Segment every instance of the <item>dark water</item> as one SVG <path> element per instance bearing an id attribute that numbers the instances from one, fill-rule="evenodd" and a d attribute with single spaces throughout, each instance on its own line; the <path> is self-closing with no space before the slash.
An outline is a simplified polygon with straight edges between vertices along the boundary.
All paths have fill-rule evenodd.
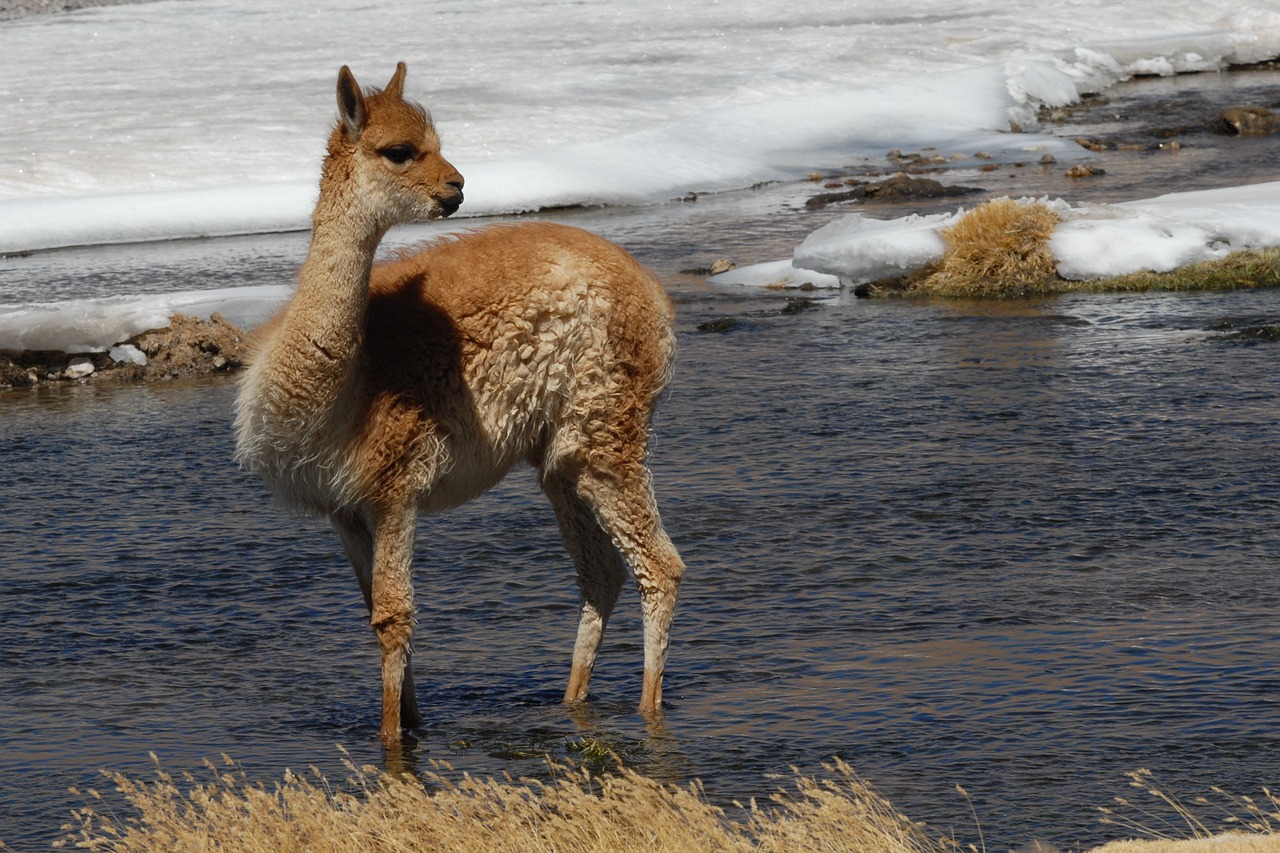
<path id="1" fill-rule="evenodd" d="M 1149 766 L 1186 793 L 1218 783 L 1245 794 L 1280 777 L 1279 605 L 1280 415 L 1274 366 L 1280 344 L 1235 340 L 1215 326 L 1280 323 L 1280 293 L 1076 298 L 1009 304 L 868 303 L 839 298 L 792 316 L 779 312 L 779 299 L 684 290 L 679 375 L 660 422 L 654 467 L 668 525 L 689 566 L 668 674 L 670 708 L 664 730 L 650 733 L 631 710 L 639 691 L 640 638 L 635 594 L 628 589 L 605 645 L 589 713 L 571 716 L 558 704 L 572 643 L 574 588 L 550 515 L 526 471 L 475 505 L 424 522 L 419 553 L 419 682 L 428 718 L 418 755 L 477 771 L 539 772 L 541 752 L 563 755 L 585 737 L 609 744 L 636 767 L 672 780 L 701 778 L 718 801 L 772 792 L 772 774 L 842 756 L 912 816 L 974 835 L 955 783 L 970 791 L 989 845 L 1015 845 L 1034 835 L 1068 846 L 1105 837 L 1091 809 L 1124 790 L 1123 771 Z M 64 788 L 94 784 L 99 766 L 148 775 L 150 750 L 175 772 L 226 751 L 262 779 L 312 764 L 335 771 L 341 743 L 361 762 L 376 762 L 376 650 L 351 576 L 326 528 L 273 511 L 256 482 L 232 467 L 228 381 L 7 394 L 0 399 L 0 598 L 0 837 L 20 849 L 50 840 L 76 800 Z M 729 313 L 740 321 L 728 334 L 699 334 L 696 324 Z"/>
<path id="2" fill-rule="evenodd" d="M 913 817 L 978 840 L 960 784 L 970 793 L 989 851 L 1040 838 L 1071 849 L 1111 837 L 1094 810 L 1127 791 L 1124 771 L 1148 766 L 1178 793 L 1194 797 L 1216 784 L 1243 795 L 1280 781 L 1280 584 L 1280 417 L 1279 344 L 1235 332 L 1280 324 L 1280 292 L 1076 297 L 1007 303 L 861 302 L 846 296 L 821 298 L 808 310 L 783 314 L 784 296 L 709 289 L 678 270 L 722 253 L 753 261 L 779 257 L 820 223 L 736 199 L 719 209 L 701 204 L 587 218 L 662 272 L 680 305 L 678 377 L 659 422 L 654 467 L 667 525 L 688 563 L 668 670 L 666 725 L 654 730 L 636 716 L 641 656 L 637 595 L 628 588 L 607 636 L 588 710 L 570 714 L 560 703 L 575 626 L 573 573 L 528 470 L 466 508 L 423 521 L 418 552 L 418 683 L 426 719 L 415 760 L 445 759 L 462 771 L 540 774 L 543 754 L 570 756 L 581 742 L 606 743 L 635 768 L 673 782 L 699 778 L 719 804 L 775 792 L 792 765 L 809 774 L 839 755 Z M 16 849 L 45 848 L 80 802 L 66 787 L 102 787 L 101 766 L 149 777 L 153 751 L 169 772 L 200 771 L 202 758 L 230 754 L 257 780 L 315 765 L 341 780 L 340 743 L 358 763 L 377 763 L 377 652 L 352 575 L 325 526 L 276 512 L 257 483 L 231 464 L 231 382 L 220 379 L 119 388 L 100 386 L 0 394 L 0 838 Z M 246 284 L 271 283 L 301 255 L 296 236 L 111 250 L 101 266 L 90 251 L 13 262 L 8 272 L 97 269 L 96 287 L 176 289 L 210 268 Z M 739 321 L 727 334 L 700 333 L 698 324 L 728 315 Z"/>

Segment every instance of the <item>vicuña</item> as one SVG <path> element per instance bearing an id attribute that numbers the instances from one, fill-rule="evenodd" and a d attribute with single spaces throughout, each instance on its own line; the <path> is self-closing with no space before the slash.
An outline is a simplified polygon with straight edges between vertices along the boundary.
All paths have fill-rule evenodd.
<path id="1" fill-rule="evenodd" d="M 644 665 L 640 712 L 650 716 L 661 714 L 662 683 L 673 611 L 684 566 L 661 524 L 646 460 L 652 411 L 670 376 L 674 352 L 673 307 L 658 280 L 620 247 L 579 229 L 549 224 L 502 225 L 438 241 L 420 251 L 374 266 L 375 249 L 388 229 L 397 223 L 448 216 L 462 203 L 463 178 L 441 154 L 439 138 L 425 109 L 403 98 L 405 65 L 400 62 L 386 89 L 363 91 L 345 65 L 337 78 L 338 121 L 328 141 L 308 254 L 291 301 L 263 327 L 237 398 L 237 458 L 263 478 L 278 499 L 291 508 L 327 517 L 337 531 L 363 593 L 382 653 L 382 742 L 391 745 L 420 720 L 410 663 L 415 614 L 411 566 L 417 515 L 459 505 L 488 490 L 522 459 L 536 467 L 578 575 L 580 618 L 565 701 L 584 701 L 601 639 L 629 566 L 638 583 L 643 613 Z"/>

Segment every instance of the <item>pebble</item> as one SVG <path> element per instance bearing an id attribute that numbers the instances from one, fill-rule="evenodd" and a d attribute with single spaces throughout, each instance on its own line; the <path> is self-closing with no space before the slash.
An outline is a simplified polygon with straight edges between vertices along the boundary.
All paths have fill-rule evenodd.
<path id="1" fill-rule="evenodd" d="M 1082 164 L 1071 167 L 1065 173 L 1066 178 L 1082 178 L 1099 176 L 1105 174 L 1105 170 L 1095 167 Z"/>
<path id="2" fill-rule="evenodd" d="M 148 360 L 146 355 L 134 345 L 130 344 L 124 344 L 112 347 L 109 351 L 109 355 L 114 362 L 121 364 L 126 364 L 130 363 L 140 366 L 146 366 Z"/>
<path id="3" fill-rule="evenodd" d="M 95 369 L 93 361 L 86 357 L 81 356 L 71 359 L 64 373 L 69 379 L 78 379 L 85 378 L 94 373 Z"/>

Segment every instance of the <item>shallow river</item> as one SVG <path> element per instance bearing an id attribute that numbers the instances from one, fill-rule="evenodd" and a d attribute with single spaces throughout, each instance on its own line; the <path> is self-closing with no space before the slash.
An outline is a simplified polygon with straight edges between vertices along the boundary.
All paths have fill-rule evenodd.
<path id="1" fill-rule="evenodd" d="M 775 792 L 793 765 L 810 774 L 838 755 L 911 816 L 977 842 L 965 786 L 990 851 L 1040 838 L 1068 848 L 1112 837 L 1095 810 L 1128 791 L 1123 772 L 1149 766 L 1179 795 L 1197 796 L 1216 783 L 1243 795 L 1280 780 L 1280 583 L 1280 426 L 1278 346 L 1232 331 L 1280 324 L 1280 292 L 1076 297 L 1004 303 L 870 301 L 819 296 L 808 310 L 785 313 L 782 294 L 713 290 L 681 269 L 720 253 L 779 258 L 820 221 L 779 218 L 771 205 L 732 200 L 633 214 L 567 215 L 625 243 L 669 281 L 680 311 L 678 376 L 658 422 L 654 467 L 666 524 L 689 567 L 675 626 L 664 727 L 649 730 L 636 714 L 641 658 L 637 595 L 628 587 L 605 641 L 588 712 L 571 714 L 560 704 L 575 626 L 573 572 L 529 470 L 464 509 L 423 521 L 418 545 L 418 683 L 426 718 L 415 760 L 445 759 L 462 771 L 540 774 L 543 754 L 571 755 L 580 743 L 603 742 L 636 768 L 672 782 L 701 778 L 717 803 Z M 377 763 L 377 652 L 354 581 L 332 533 L 319 523 L 283 515 L 231 460 L 232 381 L 216 379 L 132 387 L 98 386 L 0 393 L 0 838 L 18 850 L 45 847 L 80 800 L 68 785 L 105 787 L 98 767 L 149 777 L 151 750 L 170 772 L 199 771 L 202 758 L 228 753 L 262 781 L 314 764 L 341 781 L 340 743 L 360 763 Z M 95 269 L 94 289 L 178 289 L 185 278 L 270 284 L 296 266 L 305 245 L 298 235 L 34 256 L 8 272 L 70 277 Z M 738 321 L 728 333 L 700 332 L 698 324 L 729 315 Z"/>

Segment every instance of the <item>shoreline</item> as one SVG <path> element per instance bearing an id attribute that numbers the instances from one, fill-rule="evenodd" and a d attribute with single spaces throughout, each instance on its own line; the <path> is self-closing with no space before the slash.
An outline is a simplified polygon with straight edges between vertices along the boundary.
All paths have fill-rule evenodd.
<path id="1" fill-rule="evenodd" d="M 999 196 L 1060 197 L 1071 203 L 1081 201 L 1108 203 L 1160 192 L 1176 181 L 1198 186 L 1222 176 L 1224 164 L 1239 184 L 1276 176 L 1270 165 L 1280 150 L 1280 114 L 1265 110 L 1276 119 L 1269 133 L 1229 133 L 1222 124 L 1223 115 L 1264 101 L 1280 69 L 1273 61 L 1213 75 L 1201 74 L 1130 80 L 1068 108 L 1044 114 L 1042 121 L 1058 134 L 1090 147 L 1095 168 L 1088 178 L 1067 178 L 1061 164 L 986 166 L 976 177 L 951 176 L 951 168 L 921 154 L 898 154 L 898 174 L 879 180 L 866 172 L 815 174 L 784 189 L 777 202 L 798 220 L 817 210 L 822 215 L 854 211 L 889 219 L 944 210 L 965 204 L 963 197 Z M 0 390 L 97 381 L 148 381 L 237 370 L 243 363 L 241 348 L 249 333 L 217 316 L 200 322 L 176 313 L 168 328 L 151 330 L 111 348 L 117 353 L 71 353 L 52 351 L 0 351 Z M 147 0 L 20 0 L 1 9 L 0 16 L 48 13 Z M 728 245 L 707 246 L 707 258 L 733 252 Z M 1136 289 L 1163 289 L 1156 280 Z M 943 186 L 951 183 L 979 184 L 961 187 Z"/>
<path id="2" fill-rule="evenodd" d="M 83 384 L 100 381 L 127 382 L 165 381 L 173 378 L 235 372 L 244 366 L 249 335 L 216 312 L 208 320 L 176 313 L 168 326 L 143 332 L 104 352 L 72 353 L 57 351 L 29 351 L 17 353 L 0 353 L 0 391 L 66 384 Z"/>

